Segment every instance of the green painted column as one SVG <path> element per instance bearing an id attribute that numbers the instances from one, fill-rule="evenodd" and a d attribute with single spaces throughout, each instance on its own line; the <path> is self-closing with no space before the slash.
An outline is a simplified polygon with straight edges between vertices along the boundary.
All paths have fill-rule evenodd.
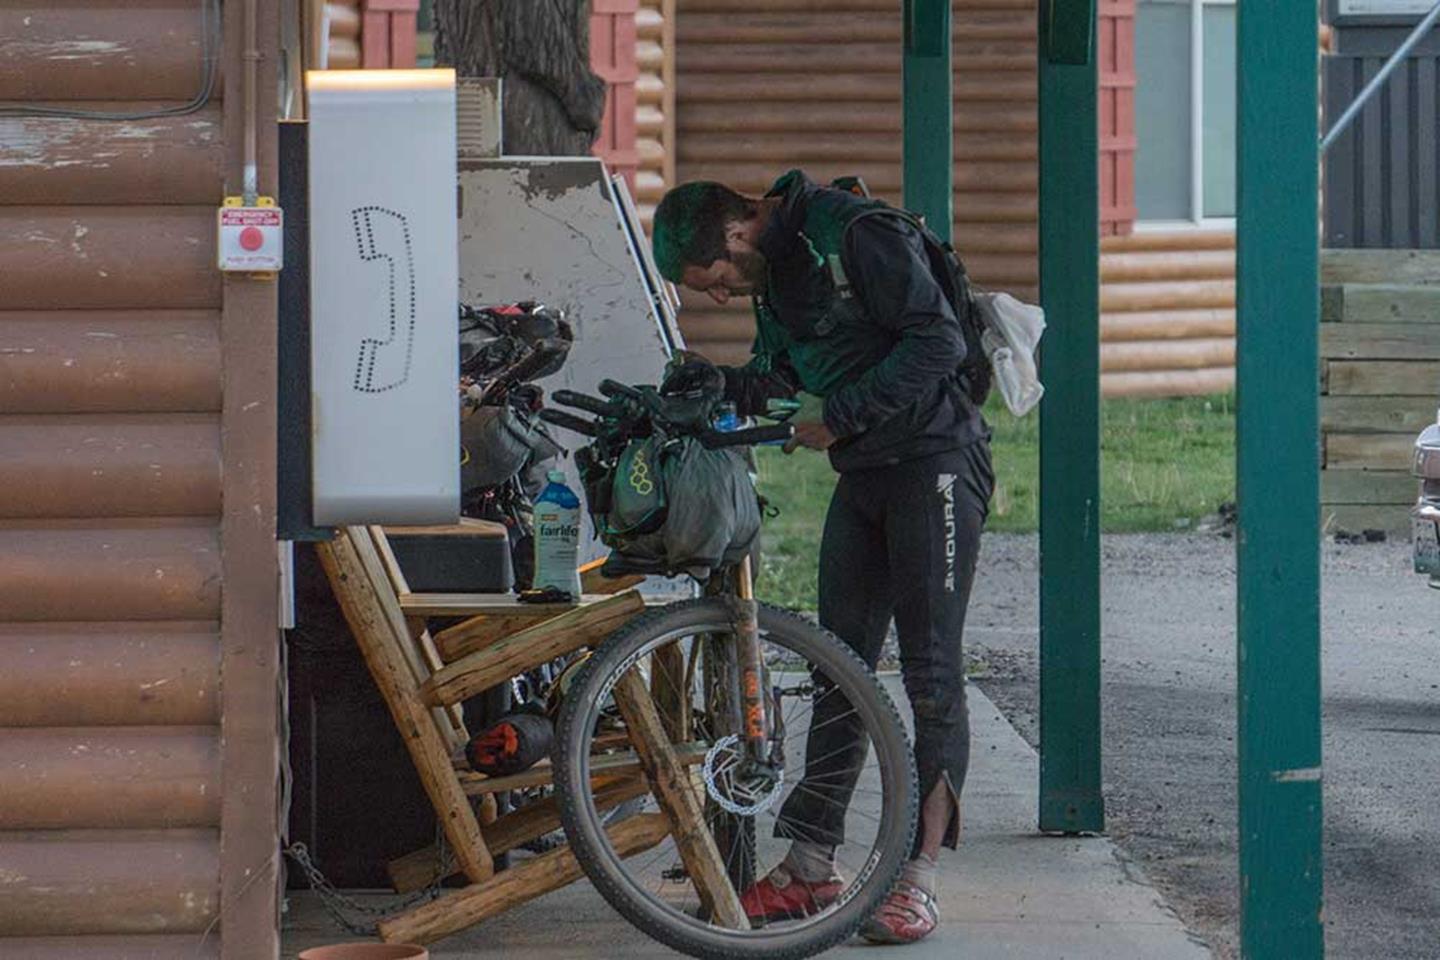
<path id="1" fill-rule="evenodd" d="M 903 0 L 904 35 L 903 80 L 903 201 L 905 208 L 924 216 L 928 226 L 944 240 L 951 240 L 953 216 L 953 114 L 951 58 L 951 10 L 949 0 Z"/>
<path id="2" fill-rule="evenodd" d="M 1238 562 L 1238 781 L 1242 955 L 1251 960 L 1310 960 L 1323 956 L 1318 459 L 1318 160 L 1316 7 L 1312 1 L 1240 5 L 1238 24 L 1238 424 L 1237 428 Z"/>
<path id="3" fill-rule="evenodd" d="M 1040 107 L 1040 296 L 1049 324 L 1042 343 L 1041 376 L 1047 391 L 1041 407 L 1040 582 L 1040 830 L 1063 832 L 1099 832 L 1105 827 L 1101 788 L 1100 677 L 1099 258 L 1097 68 L 1093 51 L 1095 0 L 1044 0 L 1040 5 L 1039 89 Z"/>

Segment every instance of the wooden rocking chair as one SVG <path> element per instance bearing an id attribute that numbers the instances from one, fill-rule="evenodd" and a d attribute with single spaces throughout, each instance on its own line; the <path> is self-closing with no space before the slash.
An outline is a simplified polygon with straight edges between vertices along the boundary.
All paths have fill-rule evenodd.
<path id="1" fill-rule="evenodd" d="M 548 762 L 514 776 L 488 778 L 464 768 L 463 747 L 469 739 L 460 710 L 461 702 L 518 674 L 597 643 L 645 608 L 635 586 L 640 578 L 603 581 L 595 565 L 581 570 L 586 594 L 578 605 L 521 604 L 512 596 L 473 594 L 418 594 L 411 591 L 381 527 L 349 527 L 318 548 L 320 559 L 364 658 L 406 744 L 454 856 L 455 867 L 471 884 L 378 923 L 379 936 L 390 942 L 429 943 L 577 880 L 583 871 L 566 845 L 496 873 L 493 857 L 560 828 L 558 806 L 553 796 L 493 819 L 493 804 L 479 817 L 471 799 L 551 783 Z M 634 670 L 615 689 L 616 702 L 625 716 L 632 749 L 594 762 L 596 804 L 606 808 L 651 793 L 662 812 L 636 814 L 609 829 L 616 853 L 628 856 L 656 847 L 672 834 L 698 888 L 728 916 L 740 909 L 712 846 L 692 842 L 703 815 L 689 782 L 689 768 L 703 759 L 703 752 L 678 749 L 666 732 L 666 719 Z M 389 870 L 398 891 L 418 890 L 439 878 L 441 859 L 433 847 L 393 860 Z M 440 529 L 459 535 L 504 535 L 496 525 L 470 521 L 462 526 Z M 468 617 L 432 638 L 427 628 L 428 617 Z"/>

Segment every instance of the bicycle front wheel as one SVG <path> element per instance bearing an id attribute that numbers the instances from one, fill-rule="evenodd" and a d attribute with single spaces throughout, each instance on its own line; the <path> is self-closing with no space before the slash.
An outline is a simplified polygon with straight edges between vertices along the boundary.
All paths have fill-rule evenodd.
<path id="1" fill-rule="evenodd" d="M 700 958 L 798 958 L 814 955 L 852 936 L 890 889 L 911 848 L 917 807 L 913 754 L 895 706 L 866 665 L 839 639 L 793 613 L 761 604 L 758 615 L 767 700 L 768 764 L 748 764 L 741 730 L 730 606 L 720 597 L 674 604 L 639 617 L 606 640 L 589 658 L 565 699 L 558 724 L 554 772 L 561 817 L 574 853 L 588 877 L 610 904 L 643 932 L 676 949 Z M 781 863 L 795 840 L 834 848 L 835 877 L 782 904 L 758 902 L 749 886 Z M 618 849 L 604 823 L 605 811 L 617 796 L 641 794 L 646 812 L 664 808 L 671 832 L 656 844 Z M 661 726 L 674 777 L 657 776 L 632 722 L 640 723 L 632 703 L 637 691 L 646 696 L 650 736 Z M 690 811 L 686 818 L 675 817 L 677 805 Z"/>

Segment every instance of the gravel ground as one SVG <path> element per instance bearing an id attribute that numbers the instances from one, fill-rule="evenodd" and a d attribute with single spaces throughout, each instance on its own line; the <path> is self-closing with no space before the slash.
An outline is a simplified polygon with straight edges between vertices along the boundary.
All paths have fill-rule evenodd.
<path id="1" fill-rule="evenodd" d="M 1237 937 L 1235 770 L 1234 541 L 1214 534 L 1111 536 L 1103 541 L 1103 690 L 1104 776 L 1109 832 L 1165 893 L 1187 924 L 1223 957 L 1234 956 Z M 1432 626 L 1440 598 L 1410 571 L 1407 543 L 1324 546 L 1324 643 L 1327 936 L 1330 957 L 1434 960 L 1440 952 L 1440 811 L 1434 800 L 1440 772 L 1440 643 Z M 1037 542 L 1033 536 L 994 536 L 986 538 L 966 638 L 973 677 L 1028 740 L 1037 742 Z"/>

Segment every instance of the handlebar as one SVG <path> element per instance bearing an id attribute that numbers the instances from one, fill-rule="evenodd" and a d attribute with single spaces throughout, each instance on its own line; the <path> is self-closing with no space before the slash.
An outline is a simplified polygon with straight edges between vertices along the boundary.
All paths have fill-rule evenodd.
<path id="1" fill-rule="evenodd" d="M 597 421 L 588 420 L 551 408 L 540 411 L 544 421 L 592 437 L 620 440 L 650 435 L 652 419 L 657 424 L 665 420 L 664 398 L 613 380 L 605 379 L 598 384 L 598 391 L 609 399 L 604 400 L 571 390 L 559 390 L 550 395 L 554 402 L 603 418 Z M 688 415 L 669 427 L 679 427 L 682 433 L 695 437 L 707 449 L 785 442 L 794 437 L 793 425 L 783 423 L 730 431 L 687 429 L 682 425 L 691 421 Z"/>
<path id="2" fill-rule="evenodd" d="M 606 378 L 598 384 L 598 391 L 607 397 L 622 397 L 630 400 L 643 401 L 645 395 L 634 387 Z"/>
<path id="3" fill-rule="evenodd" d="M 551 394 L 551 398 L 554 402 L 588 412 L 603 417 L 615 417 L 621 415 L 624 411 L 620 404 L 603 400 L 570 390 L 558 390 Z"/>
<path id="4" fill-rule="evenodd" d="M 794 436 L 794 427 L 789 424 L 775 424 L 725 432 L 717 431 L 710 431 L 700 434 L 698 438 L 705 449 L 712 449 L 787 441 Z"/>
<path id="5" fill-rule="evenodd" d="M 598 429 L 595 423 L 562 411 L 551 408 L 544 408 L 539 413 L 539 417 L 546 422 L 593 438 L 598 436 Z"/>

